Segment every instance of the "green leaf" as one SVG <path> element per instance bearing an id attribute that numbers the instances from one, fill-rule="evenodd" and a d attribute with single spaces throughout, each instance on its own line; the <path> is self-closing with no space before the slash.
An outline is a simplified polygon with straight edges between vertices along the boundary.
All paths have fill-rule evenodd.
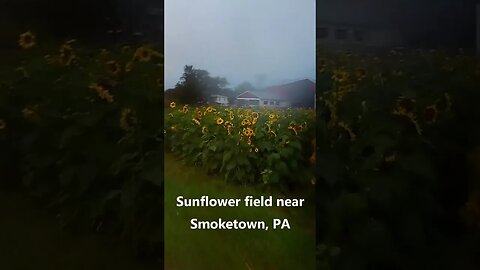
<path id="1" fill-rule="evenodd" d="M 295 140 L 296 141 L 292 141 L 288 144 L 292 147 L 298 150 L 301 150 L 302 148 L 301 143 L 299 141 Z"/>
<path id="2" fill-rule="evenodd" d="M 281 161 L 276 164 L 276 169 L 280 175 L 283 175 L 288 173 L 288 167 L 286 163 Z"/>
<path id="3" fill-rule="evenodd" d="M 223 156 L 223 158 L 222 162 L 224 163 L 230 160 L 232 156 L 233 152 L 231 151 L 226 151 Z"/>

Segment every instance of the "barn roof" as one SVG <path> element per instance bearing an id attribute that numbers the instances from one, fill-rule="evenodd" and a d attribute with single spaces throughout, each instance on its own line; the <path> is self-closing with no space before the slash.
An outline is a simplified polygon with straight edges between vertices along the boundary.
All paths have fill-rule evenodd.
<path id="1" fill-rule="evenodd" d="M 260 98 L 256 95 L 251 91 L 245 91 L 245 92 L 237 96 L 237 98 Z"/>
<path id="2" fill-rule="evenodd" d="M 261 99 L 278 100 L 283 100 L 286 98 L 283 98 L 275 93 L 266 91 L 265 90 L 263 91 L 247 91 L 243 93 L 236 97 L 241 99 L 244 98 L 257 98 Z"/>
<path id="3" fill-rule="evenodd" d="M 314 82 L 308 79 L 304 79 L 302 80 L 296 81 L 289 83 L 280 85 L 272 86 L 266 89 L 266 91 L 273 94 L 281 97 L 292 102 L 306 102 L 306 101 L 310 102 L 315 94 L 316 90 L 316 86 Z"/>

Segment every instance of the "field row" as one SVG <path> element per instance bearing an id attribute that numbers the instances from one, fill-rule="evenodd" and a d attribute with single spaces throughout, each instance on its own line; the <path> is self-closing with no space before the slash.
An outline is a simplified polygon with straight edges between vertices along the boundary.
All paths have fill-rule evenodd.
<path id="1" fill-rule="evenodd" d="M 166 144 L 169 150 L 175 153 L 189 163 L 204 167 L 211 173 L 219 173 L 224 175 L 226 180 L 243 183 L 287 184 L 288 186 L 306 184 L 312 181 L 312 168 L 315 158 L 314 150 L 315 136 L 315 128 L 314 124 L 315 114 L 313 110 L 291 109 L 282 110 L 266 109 L 257 109 L 201 107 L 191 107 L 187 105 L 178 105 L 171 101 L 165 113 L 165 126 Z"/>

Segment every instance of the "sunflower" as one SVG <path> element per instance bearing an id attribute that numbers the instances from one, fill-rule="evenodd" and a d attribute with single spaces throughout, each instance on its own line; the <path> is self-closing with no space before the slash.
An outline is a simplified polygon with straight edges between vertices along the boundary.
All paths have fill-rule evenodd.
<path id="1" fill-rule="evenodd" d="M 127 131 L 131 131 L 137 123 L 137 120 L 136 115 L 134 111 L 128 108 L 126 108 L 122 110 L 120 120 L 120 126 L 123 130 Z"/>
<path id="2" fill-rule="evenodd" d="M 269 117 L 271 119 L 275 119 L 275 115 L 274 114 L 270 114 Z"/>
<path id="3" fill-rule="evenodd" d="M 104 99 L 105 100 L 109 103 L 111 103 L 115 100 L 113 100 L 113 96 L 109 91 L 105 89 L 103 92 L 99 93 L 100 98 Z"/>
<path id="4" fill-rule="evenodd" d="M 176 106 L 175 102 L 171 102 L 169 105 L 170 108 L 174 109 Z"/>
<path id="5" fill-rule="evenodd" d="M 133 68 L 133 62 L 130 61 L 126 63 L 125 67 L 125 71 L 126 73 L 130 72 Z"/>
<path id="6" fill-rule="evenodd" d="M 0 119 L 0 130 L 2 130 L 6 128 L 6 121 L 2 119 Z"/>
<path id="7" fill-rule="evenodd" d="M 259 151 L 259 150 L 256 146 L 254 150 L 257 154 Z"/>
<path id="8" fill-rule="evenodd" d="M 366 70 L 362 68 L 360 68 L 356 70 L 356 76 L 358 81 L 364 80 L 366 78 L 367 74 Z"/>
<path id="9" fill-rule="evenodd" d="M 106 63 L 107 65 L 108 72 L 115 76 L 118 76 L 121 72 L 121 68 L 120 64 L 115 61 L 110 61 Z"/>
<path id="10" fill-rule="evenodd" d="M 94 83 L 90 85 L 89 88 L 95 90 L 100 98 L 105 100 L 109 103 L 111 103 L 114 101 L 113 96 L 108 89 L 106 89 L 102 86 L 96 83 Z"/>
<path id="11" fill-rule="evenodd" d="M 203 126 L 202 129 L 202 133 L 205 134 L 209 131 L 208 130 L 206 126 Z"/>
<path id="12" fill-rule="evenodd" d="M 251 122 L 247 119 L 243 119 L 241 124 L 242 126 L 249 125 L 247 126 L 251 125 Z"/>
<path id="13" fill-rule="evenodd" d="M 410 118 L 414 118 L 415 100 L 413 99 L 401 96 L 397 99 L 396 108 L 394 111 L 395 114 L 403 115 L 406 116 Z"/>
<path id="14" fill-rule="evenodd" d="M 196 118 L 192 118 L 192 122 L 193 120 L 194 124 L 199 125 L 201 124 L 199 120 Z"/>
<path id="15" fill-rule="evenodd" d="M 348 77 L 348 73 L 346 71 L 340 70 L 338 70 L 338 69 L 334 71 L 332 76 L 331 78 L 335 81 L 339 83 L 342 83 L 346 81 Z"/>
<path id="16" fill-rule="evenodd" d="M 252 112 L 252 118 L 256 119 L 257 118 L 259 117 L 259 113 L 257 112 Z"/>
<path id="17" fill-rule="evenodd" d="M 75 58 L 74 51 L 73 53 L 73 48 L 68 44 L 63 44 L 60 49 L 60 64 L 68 67 Z"/>
<path id="18" fill-rule="evenodd" d="M 250 128 L 246 127 L 248 128 L 244 128 L 243 131 L 244 135 L 248 137 L 250 137 L 254 135 L 254 131 Z"/>
<path id="19" fill-rule="evenodd" d="M 225 122 L 224 121 L 222 118 L 217 118 L 216 122 L 218 126 L 219 125 L 221 125 Z"/>
<path id="20" fill-rule="evenodd" d="M 235 112 L 231 111 L 230 110 L 229 115 L 231 121 L 234 120 L 234 113 Z"/>
<path id="21" fill-rule="evenodd" d="M 415 106 L 415 100 L 410 98 L 400 97 L 397 101 L 397 105 L 395 109 L 393 110 L 393 114 L 407 117 L 410 121 L 415 127 L 418 134 L 421 135 L 423 131 L 419 124 L 417 120 L 414 112 Z"/>
<path id="22" fill-rule="evenodd" d="M 196 110 L 197 116 L 201 117 L 203 114 L 202 112 L 197 110 L 197 112 Z"/>
<path id="23" fill-rule="evenodd" d="M 36 45 L 35 39 L 36 41 L 36 37 L 32 32 L 28 31 L 20 35 L 19 41 L 18 41 L 20 46 L 24 49 L 27 49 L 31 48 Z"/>
<path id="24" fill-rule="evenodd" d="M 181 110 L 181 112 L 186 113 L 188 112 L 188 105 L 184 105 Z"/>
<path id="25" fill-rule="evenodd" d="M 212 107 L 207 107 L 206 112 L 210 113 L 216 110 Z"/>
<path id="26" fill-rule="evenodd" d="M 352 130 L 347 124 L 343 122 L 339 122 L 338 125 L 340 127 L 344 129 L 349 135 L 351 141 L 355 141 L 356 139 L 356 135 Z"/>
<path id="27" fill-rule="evenodd" d="M 295 134 L 296 135 L 298 135 L 298 132 L 295 125 L 289 125 L 288 129 L 292 130 Z"/>
<path id="28" fill-rule="evenodd" d="M 234 126 L 233 123 L 229 122 L 230 121 L 225 121 L 224 126 L 227 130 L 229 136 L 230 134 L 231 136 L 231 130 Z"/>
<path id="29" fill-rule="evenodd" d="M 137 60 L 141 62 L 148 62 L 151 60 L 152 56 L 152 50 L 148 48 L 144 47 L 139 47 L 135 52 L 134 56 L 134 60 Z"/>
<path id="30" fill-rule="evenodd" d="M 435 105 L 431 105 L 427 107 L 426 107 L 423 114 L 425 122 L 429 124 L 432 124 L 436 122 L 438 115 L 438 110 L 436 106 Z"/>
<path id="31" fill-rule="evenodd" d="M 307 123 L 305 120 L 304 123 L 301 124 L 302 128 L 305 129 L 308 127 Z"/>

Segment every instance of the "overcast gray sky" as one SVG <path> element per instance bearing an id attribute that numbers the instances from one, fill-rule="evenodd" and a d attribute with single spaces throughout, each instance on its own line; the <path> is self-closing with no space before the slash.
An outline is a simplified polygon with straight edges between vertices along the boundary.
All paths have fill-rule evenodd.
<path id="1" fill-rule="evenodd" d="M 169 89 L 175 86 L 182 74 L 184 65 L 192 65 L 198 69 L 204 69 L 210 72 L 211 76 L 218 76 L 225 77 L 232 88 L 245 81 L 249 81 L 257 86 L 259 74 L 264 74 L 265 79 L 263 86 L 281 83 L 304 78 L 315 79 L 315 0 L 165 0 L 165 88 Z"/>

